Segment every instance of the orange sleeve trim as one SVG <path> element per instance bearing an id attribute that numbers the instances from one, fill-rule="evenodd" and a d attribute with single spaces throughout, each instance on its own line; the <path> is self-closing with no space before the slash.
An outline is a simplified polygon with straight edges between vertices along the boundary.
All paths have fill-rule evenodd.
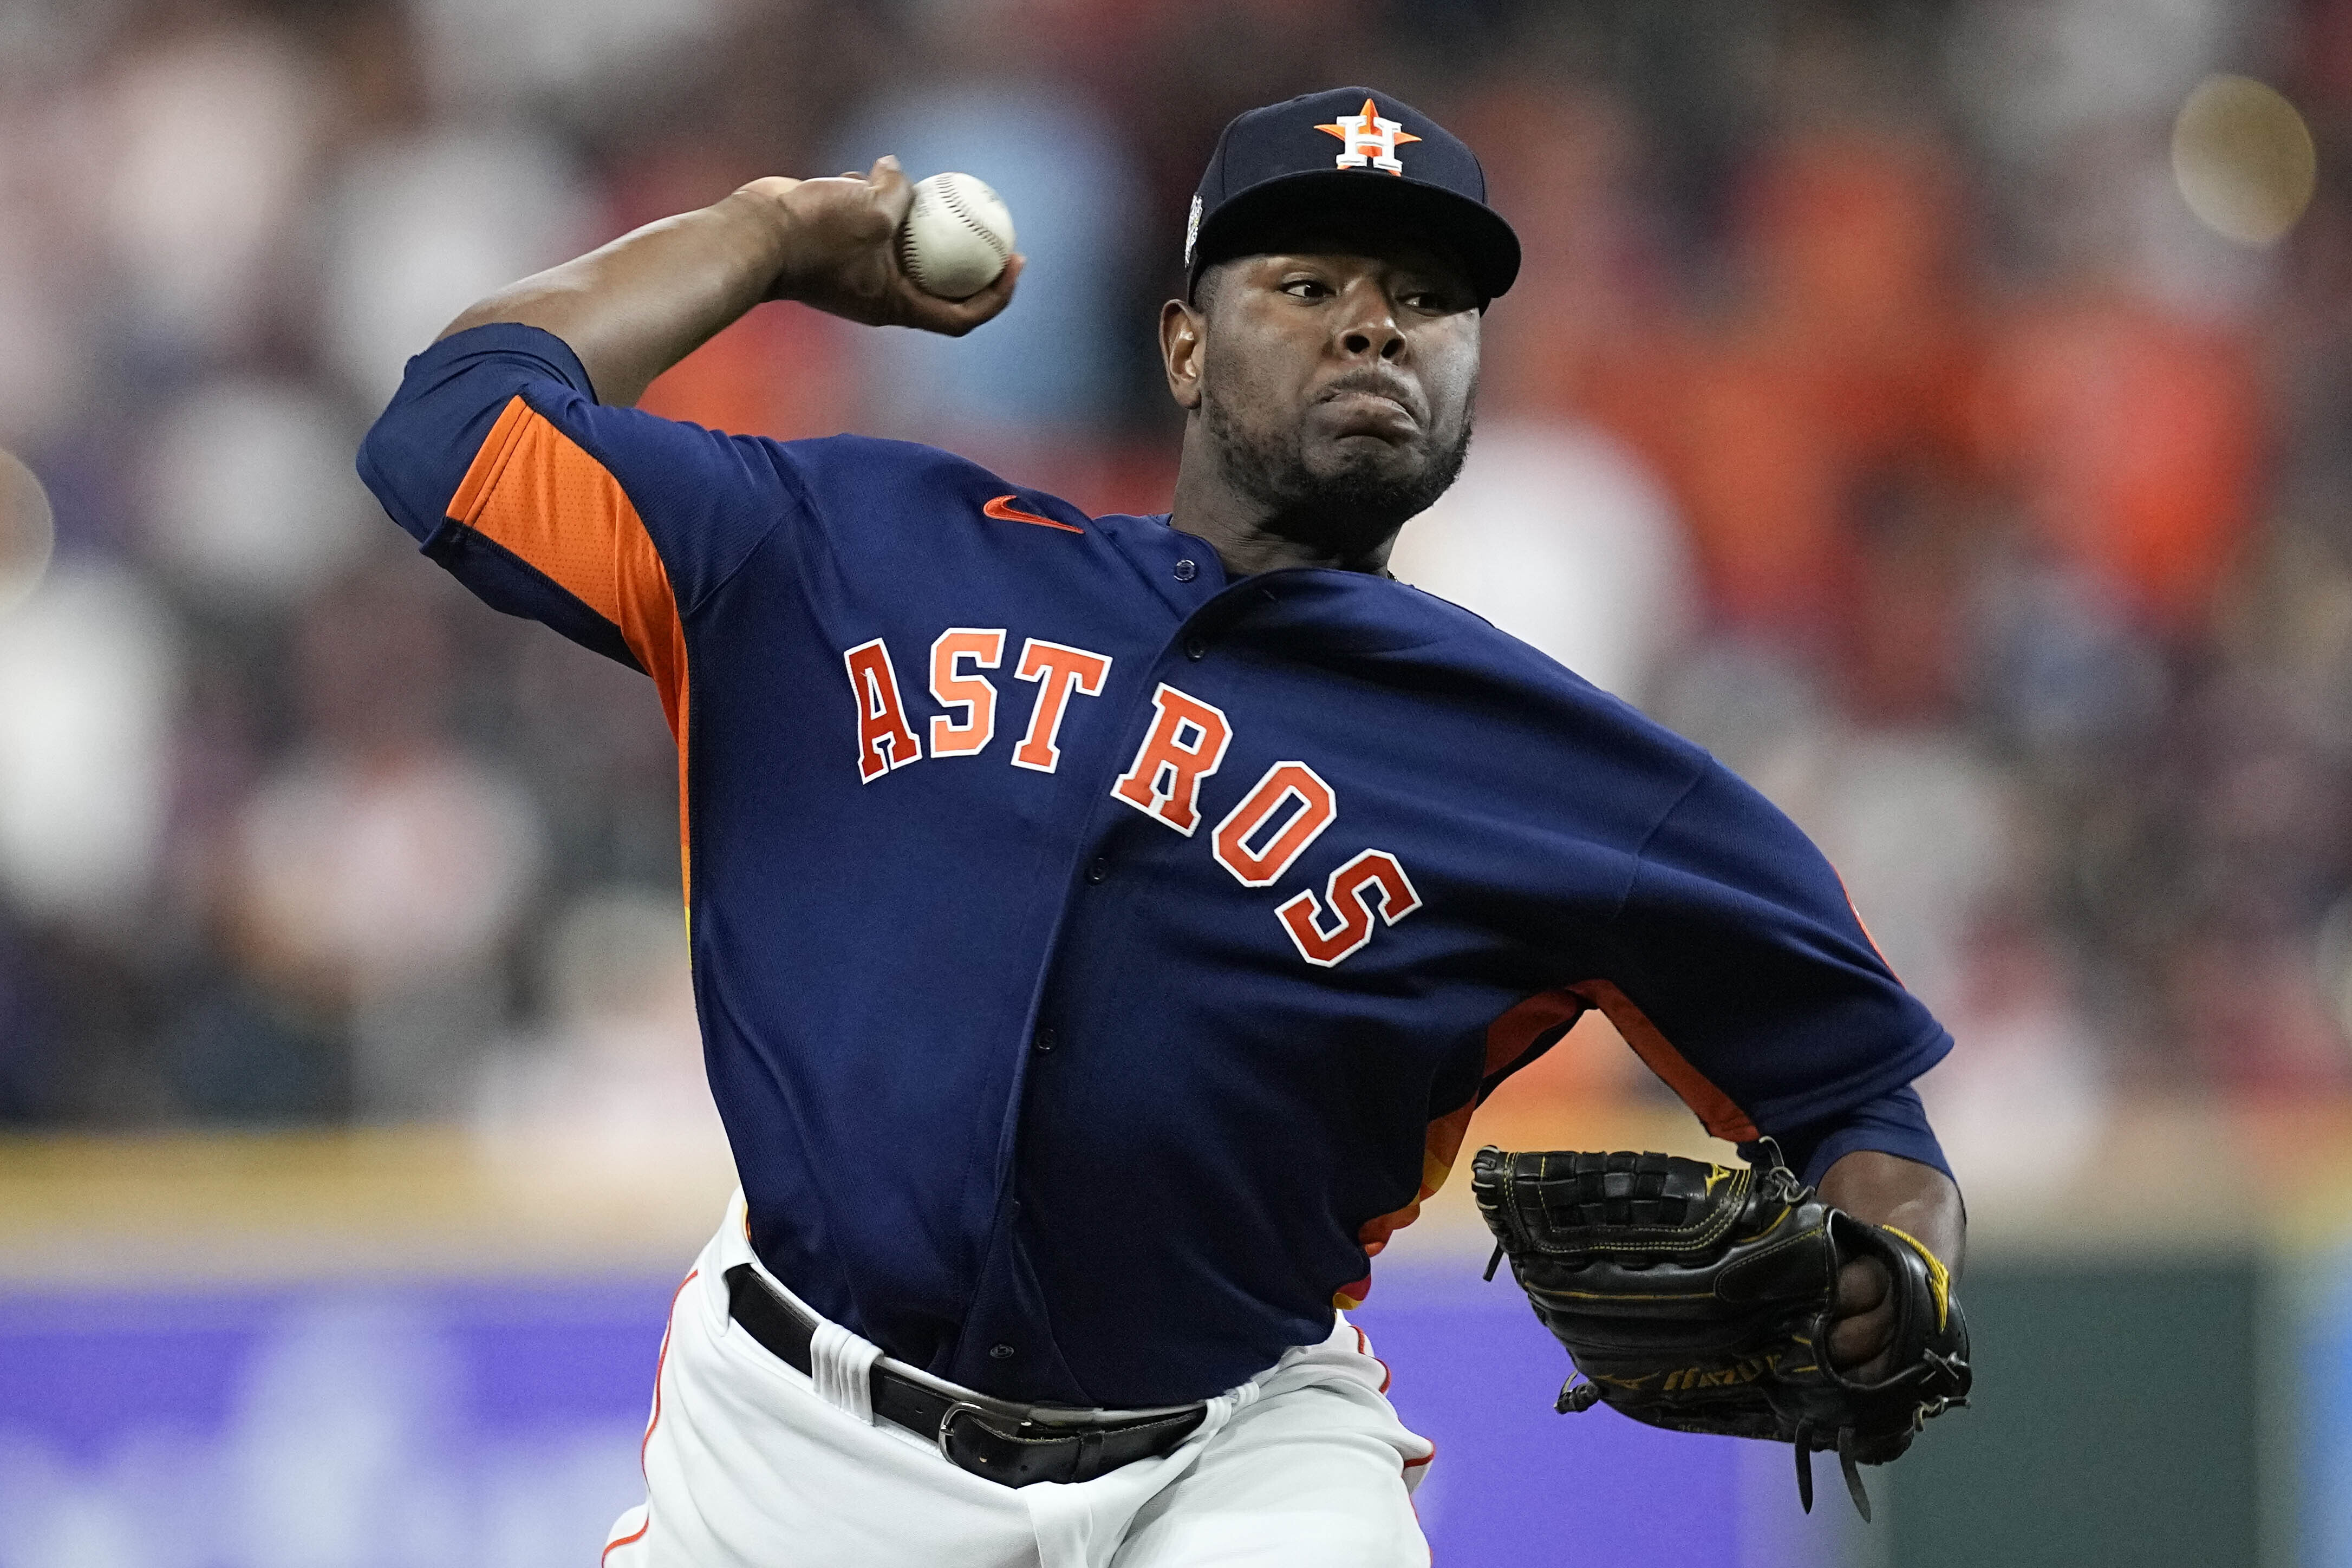
<path id="1" fill-rule="evenodd" d="M 1475 1101 L 1430 1124 L 1426 1135 L 1421 1197 L 1432 1197 L 1444 1183 L 1456 1161 L 1475 1109 Z"/>
<path id="2" fill-rule="evenodd" d="M 1597 980 L 1536 994 L 1515 1005 L 1489 1024 L 1483 1072 L 1488 1076 L 1517 1061 L 1545 1033 L 1571 1024 L 1591 1007 L 1600 1007 L 1643 1061 L 1688 1104 L 1712 1135 L 1734 1142 L 1749 1141 L 1759 1135 L 1747 1114 L 1671 1046 L 1636 1005 L 1611 982 Z M 1456 1162 L 1478 1103 L 1475 1099 L 1428 1124 L 1424 1146 L 1422 1181 L 1413 1202 L 1367 1221 L 1359 1230 L 1359 1242 L 1368 1256 L 1378 1256 L 1394 1234 L 1417 1220 L 1423 1205 L 1441 1188 Z M 1344 1312 L 1360 1304 L 1371 1288 L 1369 1275 L 1335 1291 L 1333 1303 Z"/>
<path id="3" fill-rule="evenodd" d="M 1413 1202 L 1371 1219 L 1360 1228 L 1359 1241 L 1369 1257 L 1380 1254 L 1394 1233 L 1417 1220 L 1423 1205 L 1443 1186 L 1457 1160 L 1479 1101 L 1475 1096 L 1454 1111 L 1430 1123 L 1426 1130 L 1421 1182 Z M 1544 992 L 1518 1003 L 1489 1025 L 1482 1075 L 1489 1075 L 1518 1059 L 1541 1034 L 1573 1022 L 1591 1003 L 1569 989 Z M 1335 1292 L 1334 1302 L 1344 1311 L 1360 1304 L 1370 1289 L 1369 1276 Z"/>
<path id="4" fill-rule="evenodd" d="M 448 516 L 510 551 L 617 627 L 626 645 L 655 682 L 679 752 L 681 862 L 690 879 L 686 810 L 688 686 L 686 641 L 667 570 L 634 504 L 613 474 L 518 394 L 511 398 L 478 451 L 446 510 Z"/>
<path id="5" fill-rule="evenodd" d="M 531 413 L 521 396 L 518 393 L 509 399 L 472 461 L 446 510 L 447 517 L 470 526 L 476 523 L 485 497 L 494 488 L 505 463 L 514 451 L 519 434 Z"/>
<path id="6" fill-rule="evenodd" d="M 1691 1108 L 1711 1135 L 1733 1143 L 1751 1141 L 1760 1135 L 1748 1115 L 1676 1050 L 1639 1008 L 1614 983 L 1594 979 L 1569 988 L 1600 1008 L 1643 1061 Z"/>
<path id="7" fill-rule="evenodd" d="M 1482 1076 L 1490 1076 L 1523 1056 L 1538 1038 L 1547 1032 L 1574 1023 L 1593 1003 L 1573 990 L 1563 988 L 1543 992 L 1528 998 L 1500 1015 L 1489 1026 Z"/>
<path id="8" fill-rule="evenodd" d="M 679 622 L 667 571 L 637 511 L 620 484 L 602 465 L 518 395 L 510 401 L 479 449 L 449 507 L 450 516 L 509 550 L 617 626 L 634 654 L 663 687 L 667 707 L 683 660 L 672 644 Z"/>

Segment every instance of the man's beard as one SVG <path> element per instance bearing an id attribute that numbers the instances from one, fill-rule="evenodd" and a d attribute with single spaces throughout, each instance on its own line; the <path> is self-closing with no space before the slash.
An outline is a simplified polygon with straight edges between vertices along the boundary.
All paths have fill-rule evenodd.
<path id="1" fill-rule="evenodd" d="M 1463 465 L 1472 434 L 1472 420 L 1466 410 L 1457 437 L 1409 473 L 1390 471 L 1374 451 L 1329 473 L 1317 474 L 1307 468 L 1297 430 L 1277 434 L 1246 431 L 1234 422 L 1215 399 L 1210 399 L 1202 407 L 1206 427 L 1217 444 L 1226 476 L 1235 487 L 1267 509 L 1266 529 L 1282 537 L 1343 553 L 1354 553 L 1381 543 L 1437 500 L 1454 484 Z"/>

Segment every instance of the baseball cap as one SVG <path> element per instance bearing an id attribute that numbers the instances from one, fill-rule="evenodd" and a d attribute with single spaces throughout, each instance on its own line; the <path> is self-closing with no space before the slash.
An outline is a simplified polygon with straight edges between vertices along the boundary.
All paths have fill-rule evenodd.
<path id="1" fill-rule="evenodd" d="M 1421 112 L 1391 95 L 1352 85 L 1314 93 L 1243 113 L 1225 127 L 1198 185 L 1188 219 L 1184 260 L 1188 298 L 1206 266 L 1247 253 L 1273 222 L 1328 209 L 1420 227 L 1449 244 L 1459 255 L 1483 300 L 1507 292 L 1520 267 L 1520 244 L 1507 220 L 1486 204 L 1484 171 L 1468 146 Z"/>

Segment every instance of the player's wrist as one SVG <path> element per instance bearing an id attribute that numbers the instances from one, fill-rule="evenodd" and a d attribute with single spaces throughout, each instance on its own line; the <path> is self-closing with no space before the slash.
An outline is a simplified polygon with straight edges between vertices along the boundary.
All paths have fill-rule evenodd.
<path id="1" fill-rule="evenodd" d="M 1818 1190 L 1825 1202 L 1870 1225 L 1898 1229 L 1957 1277 L 1965 1260 L 1966 1213 L 1957 1186 L 1941 1171 L 1902 1156 L 1874 1150 L 1855 1150 L 1837 1160 L 1824 1175 Z"/>
<path id="2" fill-rule="evenodd" d="M 767 176 L 747 183 L 711 209 L 726 215 L 743 236 L 749 265 L 759 273 L 762 298 L 793 299 L 806 275 L 810 259 L 804 223 L 794 211 L 791 197 L 804 182 L 785 176 Z"/>

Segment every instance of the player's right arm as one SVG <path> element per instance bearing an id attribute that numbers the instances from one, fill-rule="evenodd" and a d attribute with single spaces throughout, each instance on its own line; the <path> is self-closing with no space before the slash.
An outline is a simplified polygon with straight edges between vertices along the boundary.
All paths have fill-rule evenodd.
<path id="1" fill-rule="evenodd" d="M 573 640 L 654 674 L 675 728 L 684 722 L 684 622 L 774 528 L 809 511 L 790 447 L 656 418 L 628 407 L 654 377 L 762 298 L 795 299 L 859 321 L 961 332 L 991 318 L 1009 300 L 1018 266 L 971 299 L 952 303 L 920 293 L 898 271 L 892 240 L 912 195 L 894 160 L 883 160 L 868 177 L 756 181 L 711 207 L 648 225 L 585 256 L 508 287 L 471 308 L 408 367 L 401 388 L 362 444 L 360 475 L 425 553 L 497 609 L 544 621 Z"/>
<path id="2" fill-rule="evenodd" d="M 940 299 L 916 288 L 898 264 L 894 240 L 912 202 L 912 188 L 895 159 L 885 157 L 866 175 L 808 180 L 772 177 L 753 181 L 710 207 L 653 223 L 586 255 L 500 289 L 461 314 L 443 336 L 492 323 L 540 326 L 568 344 L 607 406 L 634 405 L 652 380 L 762 300 L 795 300 L 867 325 L 901 325 L 959 336 L 992 319 L 1008 304 L 1024 261 L 1017 255 L 994 282 L 961 302 Z"/>

